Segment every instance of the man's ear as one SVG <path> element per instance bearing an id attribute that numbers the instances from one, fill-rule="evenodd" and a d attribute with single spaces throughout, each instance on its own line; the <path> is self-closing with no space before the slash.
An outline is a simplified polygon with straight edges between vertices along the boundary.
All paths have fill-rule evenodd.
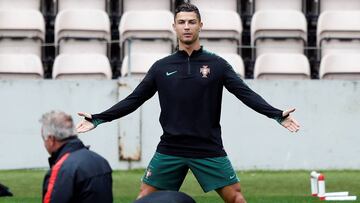
<path id="1" fill-rule="evenodd" d="M 175 21 L 172 25 L 174 32 L 175 30 Z"/>
<path id="2" fill-rule="evenodd" d="M 55 144 L 56 140 L 56 139 L 53 135 L 49 135 L 47 138 L 49 144 L 53 146 Z"/>

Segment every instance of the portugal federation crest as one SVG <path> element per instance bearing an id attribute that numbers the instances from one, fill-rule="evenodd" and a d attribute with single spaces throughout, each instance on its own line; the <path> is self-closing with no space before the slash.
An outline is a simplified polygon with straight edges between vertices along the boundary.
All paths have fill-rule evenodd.
<path id="1" fill-rule="evenodd" d="M 200 67 L 200 73 L 201 73 L 203 78 L 208 78 L 208 76 L 210 73 L 210 67 L 209 69 L 208 65 L 203 65 L 201 69 Z"/>

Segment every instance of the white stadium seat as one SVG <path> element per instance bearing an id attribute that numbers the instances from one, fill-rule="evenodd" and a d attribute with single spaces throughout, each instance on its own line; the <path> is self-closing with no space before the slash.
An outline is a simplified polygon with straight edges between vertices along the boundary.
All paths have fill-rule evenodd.
<path id="1" fill-rule="evenodd" d="M 172 0 L 127 0 L 123 0 L 121 1 L 120 2 L 120 11 L 121 9 L 123 13 L 129 11 L 136 11 L 143 10 L 141 11 L 156 10 L 165 10 L 170 11 L 172 2 Z"/>
<path id="2" fill-rule="evenodd" d="M 22 9 L 29 9 L 41 11 L 41 1 L 43 0 L 0 0 L 0 9 L 9 10 L 13 9 L 17 10 Z"/>
<path id="3" fill-rule="evenodd" d="M 139 75 L 142 77 L 147 73 L 150 68 L 157 60 L 161 59 L 166 56 L 167 56 L 167 54 L 161 53 L 133 53 L 135 54 L 125 56 L 122 62 L 121 73 L 121 77 L 128 76 L 135 76 Z"/>
<path id="4" fill-rule="evenodd" d="M 252 0 L 255 13 L 256 11 L 271 10 L 295 10 L 301 12 L 303 11 L 303 8 L 304 0 Z"/>
<path id="5" fill-rule="evenodd" d="M 202 14 L 203 10 L 215 9 L 218 10 L 225 10 L 237 12 L 238 5 L 237 4 L 237 0 L 220 0 L 222 1 L 216 0 L 191 0 L 191 3 L 197 6 L 200 11 L 200 14 Z"/>
<path id="6" fill-rule="evenodd" d="M 37 55 L 31 54 L 0 54 L 0 79 L 42 79 L 44 74 L 43 67 L 40 59 Z"/>
<path id="7" fill-rule="evenodd" d="M 320 57 L 324 56 L 328 54 L 343 53 L 360 53 L 360 11 L 348 11 L 344 12 L 340 11 L 326 11 L 321 14 L 318 20 L 317 35 L 317 45 L 321 52 L 319 55 Z"/>
<path id="8" fill-rule="evenodd" d="M 110 25 L 109 17 L 104 11 L 92 9 L 76 9 L 72 10 L 68 10 L 62 11 L 57 15 L 55 23 L 55 43 L 58 47 L 57 46 L 57 51 L 59 54 L 64 53 L 97 53 L 105 55 L 109 54 L 108 53 L 108 44 L 111 38 Z"/>
<path id="9" fill-rule="evenodd" d="M 232 53 L 218 53 L 220 57 L 221 57 L 227 61 L 232 67 L 237 74 L 242 78 L 246 77 L 245 76 L 245 69 L 243 60 L 240 55 Z"/>
<path id="10" fill-rule="evenodd" d="M 353 11 L 360 10 L 360 1 L 358 0 L 317 0 L 319 1 L 319 5 L 320 13 L 324 12 L 325 11 Z"/>
<path id="11" fill-rule="evenodd" d="M 68 9 L 98 9 L 106 12 L 107 10 L 107 4 L 108 0 L 54 0 L 56 1 L 57 9 L 58 12 Z"/>
<path id="12" fill-rule="evenodd" d="M 53 67 L 52 77 L 55 79 L 112 79 L 112 74 L 111 67 L 109 61 L 107 57 L 101 54 L 59 54 L 55 59 Z"/>
<path id="13" fill-rule="evenodd" d="M 320 75 L 319 74 L 320 79 L 339 79 L 344 80 L 342 79 L 355 80 L 360 80 L 360 53 L 355 53 L 357 54 L 331 54 L 327 55 L 322 58 L 319 71 Z"/>
<path id="14" fill-rule="evenodd" d="M 167 53 L 171 53 L 174 45 L 176 42 L 176 38 L 172 27 L 173 19 L 173 15 L 170 11 L 160 10 L 152 10 L 150 11 L 129 11 L 124 13 L 122 17 L 120 22 L 119 29 L 120 46 L 122 50 L 122 56 L 129 55 L 129 49 L 131 53 L 144 52 Z"/>
<path id="15" fill-rule="evenodd" d="M 234 11 L 220 10 L 203 10 L 201 14 L 202 16 L 203 27 L 200 33 L 201 44 L 203 44 L 204 48 L 213 52 L 234 53 L 238 53 L 238 48 L 241 44 L 242 25 L 240 17 L 238 13 Z"/>
<path id="16" fill-rule="evenodd" d="M 310 67 L 309 62 L 305 55 L 301 54 L 290 54 L 280 53 L 278 54 L 264 54 L 260 56 L 256 59 L 254 70 L 254 78 L 259 79 L 310 79 Z"/>
<path id="17" fill-rule="evenodd" d="M 0 10 L 0 53 L 13 53 L 36 54 L 41 58 L 42 48 L 42 44 L 45 40 L 45 24 L 44 19 L 41 13 L 36 10 Z"/>
<path id="18" fill-rule="evenodd" d="M 274 11 L 276 10 L 268 11 L 259 11 L 255 13 L 252 19 L 251 26 L 251 45 L 256 47 L 255 48 L 254 58 L 262 54 L 267 53 L 304 53 L 304 47 L 306 46 L 307 38 L 307 22 L 305 18 L 304 14 L 298 11 L 290 10 Z"/>

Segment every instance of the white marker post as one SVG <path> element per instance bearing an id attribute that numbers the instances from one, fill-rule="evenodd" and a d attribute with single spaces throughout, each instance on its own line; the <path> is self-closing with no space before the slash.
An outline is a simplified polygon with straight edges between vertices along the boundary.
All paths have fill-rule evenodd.
<path id="1" fill-rule="evenodd" d="M 318 173 L 316 171 L 312 171 L 310 174 L 311 191 L 311 193 L 312 196 L 317 196 L 318 194 L 318 181 L 317 183 L 318 179 L 317 181 L 318 177 Z"/>
<path id="2" fill-rule="evenodd" d="M 355 196 L 349 196 L 349 192 L 336 192 L 326 193 L 325 186 L 325 176 L 322 174 L 315 171 L 312 171 L 310 174 L 311 191 L 311 195 L 319 197 L 320 200 L 333 201 L 353 201 L 357 199 L 357 197 Z"/>
<path id="3" fill-rule="evenodd" d="M 317 181 L 318 179 L 318 197 L 321 199 L 319 200 L 324 200 L 325 198 L 325 178 L 323 174 L 319 174 Z"/>

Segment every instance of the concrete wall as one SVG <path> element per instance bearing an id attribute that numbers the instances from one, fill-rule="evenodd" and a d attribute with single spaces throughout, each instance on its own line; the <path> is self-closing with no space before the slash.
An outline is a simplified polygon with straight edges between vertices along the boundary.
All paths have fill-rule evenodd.
<path id="1" fill-rule="evenodd" d="M 276 107 L 284 109 L 292 107 L 298 108 L 294 114 L 301 124 L 302 128 L 298 134 L 291 134 L 274 121 L 252 111 L 225 90 L 224 92 L 222 118 L 223 139 L 225 147 L 233 164 L 236 169 L 360 169 L 360 160 L 358 156 L 360 152 L 360 137 L 356 127 L 360 120 L 360 83 L 351 81 L 267 81 L 252 80 L 246 81 L 250 87 L 261 95 L 270 103 Z M 72 114 L 76 123 L 81 119 L 75 115 L 79 111 L 96 113 L 106 109 L 128 94 L 136 85 L 139 81 L 130 79 L 119 84 L 118 81 L 67 81 L 45 80 L 38 81 L 26 80 L 0 80 L 0 169 L 32 168 L 47 167 L 47 153 L 43 146 L 40 134 L 40 125 L 38 121 L 43 113 L 52 109 L 63 110 Z M 132 114 L 113 122 L 101 125 L 91 132 L 81 135 L 80 138 L 94 150 L 108 159 L 114 169 L 142 168 L 146 167 L 155 150 L 161 134 L 161 130 L 158 120 L 160 112 L 157 95 Z M 122 154 L 129 155 L 139 152 L 140 161 L 119 161 L 120 154 L 119 149 L 119 144 L 125 144 L 122 149 Z"/>

